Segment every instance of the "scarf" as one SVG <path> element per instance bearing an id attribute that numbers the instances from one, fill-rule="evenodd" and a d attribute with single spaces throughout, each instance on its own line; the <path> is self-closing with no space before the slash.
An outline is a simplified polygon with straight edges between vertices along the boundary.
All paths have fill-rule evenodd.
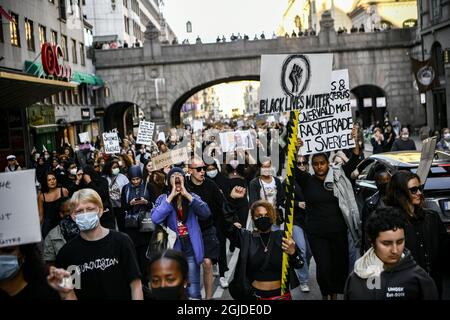
<path id="1" fill-rule="evenodd" d="M 374 277 L 379 277 L 384 270 L 384 264 L 376 255 L 372 246 L 361 258 L 356 261 L 354 269 L 355 274 L 361 278 L 366 279 Z"/>

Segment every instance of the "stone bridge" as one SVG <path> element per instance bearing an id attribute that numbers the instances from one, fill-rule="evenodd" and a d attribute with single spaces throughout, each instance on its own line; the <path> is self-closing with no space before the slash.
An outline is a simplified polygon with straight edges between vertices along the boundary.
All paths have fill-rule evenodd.
<path id="1" fill-rule="evenodd" d="M 316 36 L 307 36 L 296 38 L 282 38 L 250 41 L 242 40 L 226 43 L 179 45 L 165 45 L 158 42 L 157 37 L 147 34 L 147 39 L 142 48 L 111 49 L 95 51 L 95 62 L 98 74 L 106 81 L 110 94 L 105 100 L 106 116 L 106 123 L 113 121 L 132 104 L 136 104 L 144 111 L 146 119 L 162 125 L 173 126 L 180 124 L 180 110 L 183 103 L 194 93 L 215 84 L 238 80 L 259 80 L 260 66 L 260 56 L 264 54 L 325 53 L 334 53 L 333 69 L 347 68 L 349 72 L 351 89 L 361 115 L 367 114 L 368 107 L 364 107 L 364 98 L 372 98 L 372 111 L 379 120 L 387 108 L 391 117 L 398 116 L 400 121 L 405 124 L 419 125 L 425 122 L 425 109 L 420 105 L 419 92 L 415 89 L 409 55 L 417 55 L 420 47 L 415 28 L 390 30 L 381 32 L 369 33 L 337 34 L 332 27 L 322 27 L 322 31 Z M 376 97 L 386 97 L 386 108 L 376 108 Z M 368 118 L 365 122 L 373 121 Z"/>

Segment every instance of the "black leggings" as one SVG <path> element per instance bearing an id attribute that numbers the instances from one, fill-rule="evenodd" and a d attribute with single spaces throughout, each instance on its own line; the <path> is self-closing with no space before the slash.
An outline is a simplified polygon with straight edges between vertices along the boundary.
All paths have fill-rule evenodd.
<path id="1" fill-rule="evenodd" d="M 340 293 L 341 295 L 343 293 L 346 280 L 348 276 L 349 264 L 349 255 L 347 231 L 344 232 L 324 234 L 320 235 L 316 234 L 307 234 L 313 257 L 316 263 L 316 276 L 322 295 L 323 296 Z"/>
<path id="2" fill-rule="evenodd" d="M 221 229 L 220 227 L 216 227 L 217 233 L 217 235 L 219 242 L 220 247 L 218 264 L 219 268 L 219 273 L 220 277 L 224 277 L 225 274 L 229 269 L 227 265 L 226 244 L 226 237 L 224 233 Z"/>

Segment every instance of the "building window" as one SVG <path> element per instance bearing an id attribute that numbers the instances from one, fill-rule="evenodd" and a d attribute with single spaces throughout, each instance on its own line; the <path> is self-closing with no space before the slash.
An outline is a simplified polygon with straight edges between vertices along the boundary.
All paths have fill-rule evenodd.
<path id="1" fill-rule="evenodd" d="M 67 36 L 63 35 L 61 35 L 61 46 L 64 56 L 64 60 L 67 61 L 69 60 L 68 48 L 67 43 Z"/>
<path id="2" fill-rule="evenodd" d="M 39 39 L 41 47 L 47 40 L 46 35 L 46 27 L 41 25 L 39 25 Z"/>
<path id="3" fill-rule="evenodd" d="M 20 47 L 20 34 L 19 25 L 18 20 L 19 22 L 19 16 L 16 14 L 12 12 L 10 13 L 12 20 L 11 22 L 10 20 L 10 30 L 11 44 L 14 46 Z"/>
<path id="4" fill-rule="evenodd" d="M 431 20 L 435 23 L 439 21 L 441 17 L 441 9 L 440 0 L 431 0 Z"/>
<path id="5" fill-rule="evenodd" d="M 78 63 L 77 54 L 77 45 L 76 40 L 73 39 L 71 40 L 72 44 L 72 60 L 74 64 Z"/>
<path id="6" fill-rule="evenodd" d="M 129 23 L 129 18 L 125 16 L 124 18 L 125 28 L 125 32 L 128 34 L 130 34 Z"/>
<path id="7" fill-rule="evenodd" d="M 58 38 L 57 31 L 52 30 L 51 33 L 51 41 L 52 45 L 57 45 L 58 43 Z"/>
<path id="8" fill-rule="evenodd" d="M 25 24 L 26 36 L 27 46 L 28 50 L 33 51 L 35 51 L 34 34 L 34 26 L 33 21 L 26 18 L 25 20 Z"/>
<path id="9" fill-rule="evenodd" d="M 59 0 L 59 9 L 60 19 L 64 21 L 67 19 L 66 4 L 66 0 Z"/>
<path id="10" fill-rule="evenodd" d="M 85 48 L 83 43 L 80 43 L 80 61 L 82 66 L 85 66 Z"/>

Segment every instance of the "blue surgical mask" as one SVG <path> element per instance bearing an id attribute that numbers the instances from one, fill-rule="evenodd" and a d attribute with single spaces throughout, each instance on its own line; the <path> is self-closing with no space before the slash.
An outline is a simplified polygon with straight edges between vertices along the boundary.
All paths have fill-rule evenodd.
<path id="1" fill-rule="evenodd" d="M 85 212 L 87 213 L 77 214 L 75 217 L 75 221 L 80 231 L 88 231 L 92 230 L 98 226 L 99 222 L 98 212 Z"/>
<path id="2" fill-rule="evenodd" d="M 13 255 L 0 255 L 0 281 L 9 279 L 16 275 L 20 268 L 19 262 L 17 256 Z"/>

